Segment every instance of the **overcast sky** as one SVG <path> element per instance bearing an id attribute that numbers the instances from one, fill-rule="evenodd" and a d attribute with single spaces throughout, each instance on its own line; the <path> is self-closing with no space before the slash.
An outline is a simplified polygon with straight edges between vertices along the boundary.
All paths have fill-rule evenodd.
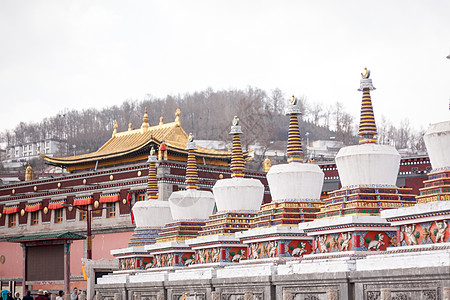
<path id="1" fill-rule="evenodd" d="M 197 91 L 210 87 L 214 89 L 243 88 L 250 85 L 269 91 L 277 87 L 283 90 L 288 98 L 290 94 L 304 95 L 312 102 L 317 101 L 327 105 L 340 101 L 356 118 L 359 114 L 361 95 L 357 90 L 362 69 L 366 66 L 372 71 L 372 79 L 377 90 L 372 93 L 375 115 L 378 122 L 383 114 L 395 124 L 408 117 L 415 128 L 449 118 L 450 78 L 450 60 L 445 59 L 450 53 L 450 0 L 418 1 L 414 0 L 402 1 L 300 1 L 185 0 L 175 1 L 63 1 L 17 1 L 1 0 L 0 5 L 0 131 L 11 129 L 21 121 L 38 121 L 66 109 L 100 108 L 120 103 L 129 98 L 141 100 L 148 94 L 162 97 L 166 95 Z"/>

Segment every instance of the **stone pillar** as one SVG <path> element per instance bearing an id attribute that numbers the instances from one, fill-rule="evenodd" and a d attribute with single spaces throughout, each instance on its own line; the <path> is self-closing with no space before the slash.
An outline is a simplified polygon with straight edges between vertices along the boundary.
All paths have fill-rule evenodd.
<path id="1" fill-rule="evenodd" d="M 244 300 L 253 300 L 253 293 L 249 291 L 246 291 L 244 295 Z"/>
<path id="2" fill-rule="evenodd" d="M 52 300 L 56 300 L 56 294 L 51 293 L 53 294 L 50 295 L 50 299 Z M 86 300 L 84 299 L 80 299 L 79 297 L 79 300 Z"/>
<path id="3" fill-rule="evenodd" d="M 220 300 L 220 293 L 218 291 L 214 291 L 211 293 L 212 299 L 213 300 Z"/>
<path id="4" fill-rule="evenodd" d="M 387 288 L 383 288 L 379 291 L 381 291 L 380 296 L 380 300 L 391 300 L 391 290 Z"/>
<path id="5" fill-rule="evenodd" d="M 339 290 L 335 289 L 331 289 L 327 290 L 327 299 L 330 300 L 338 300 L 339 298 Z"/>
<path id="6" fill-rule="evenodd" d="M 158 292 L 157 295 L 157 300 L 165 300 L 165 298 L 164 291 L 160 292 Z"/>
<path id="7" fill-rule="evenodd" d="M 78 295 L 78 300 L 86 300 L 86 294 L 82 293 L 83 294 Z"/>
<path id="8" fill-rule="evenodd" d="M 64 294 L 64 299 L 67 300 L 71 300 L 71 294 Z"/>
<path id="9" fill-rule="evenodd" d="M 141 300 L 141 293 L 139 292 L 134 292 L 133 295 L 133 300 Z"/>
<path id="10" fill-rule="evenodd" d="M 121 299 L 122 297 L 121 293 L 114 293 L 114 300 L 123 300 Z"/>
<path id="11" fill-rule="evenodd" d="M 22 276 L 22 295 L 25 296 L 28 290 L 28 288 L 26 284 L 27 278 L 26 274 L 27 266 L 27 249 L 24 243 L 21 243 L 23 257 Z"/>
<path id="12" fill-rule="evenodd" d="M 293 300 L 293 296 L 291 292 L 283 290 L 283 300 Z"/>
<path id="13" fill-rule="evenodd" d="M 64 292 L 66 295 L 70 295 L 70 248 L 71 240 L 66 240 L 64 243 L 64 262 L 63 260 L 64 266 Z"/>
<path id="14" fill-rule="evenodd" d="M 94 300 L 102 300 L 103 297 L 102 297 L 101 293 L 97 292 L 94 297 Z"/>
<path id="15" fill-rule="evenodd" d="M 450 300 L 450 287 L 444 287 L 443 290 L 443 300 Z"/>

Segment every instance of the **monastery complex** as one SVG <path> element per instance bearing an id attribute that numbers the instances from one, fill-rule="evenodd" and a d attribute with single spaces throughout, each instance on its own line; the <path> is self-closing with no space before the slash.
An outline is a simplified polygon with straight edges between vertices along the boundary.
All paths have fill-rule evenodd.
<path id="1" fill-rule="evenodd" d="M 61 289 L 70 297 L 70 288 L 77 287 L 86 291 L 79 300 L 184 300 L 188 299 L 211 300 L 331 300 L 450 299 L 450 121 L 430 125 L 424 137 L 429 156 L 403 159 L 393 146 L 377 144 L 377 130 L 371 95 L 375 88 L 367 68 L 361 75 L 359 90 L 362 94 L 359 134 L 359 144 L 342 148 L 331 165 L 304 162 L 299 120 L 300 110 L 293 95 L 288 102 L 286 114 L 289 121 L 286 163 L 272 166 L 264 172 L 247 172 L 244 167 L 250 153 L 242 149 L 240 137 L 245 134 L 240 125 L 239 115 L 230 120 L 231 152 L 208 149 L 196 145 L 194 134 L 183 131 L 179 109 L 175 114 L 175 122 L 150 125 L 146 110 L 140 128 L 118 133 L 116 124 L 110 140 L 94 153 L 61 158 L 42 155 L 47 164 L 65 168 L 69 173 L 55 178 L 33 179 L 31 168 L 27 169 L 26 182 L 0 186 L 0 288 L 21 291 L 44 289 L 54 293 Z"/>

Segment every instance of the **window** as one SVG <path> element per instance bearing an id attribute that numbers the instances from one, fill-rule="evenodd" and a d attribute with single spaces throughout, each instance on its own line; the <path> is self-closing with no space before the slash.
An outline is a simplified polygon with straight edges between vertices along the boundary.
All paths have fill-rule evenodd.
<path id="1" fill-rule="evenodd" d="M 115 203 L 107 203 L 106 206 L 106 213 L 107 213 L 106 217 L 109 218 L 114 218 L 115 216 Z"/>
<path id="2" fill-rule="evenodd" d="M 63 219 L 63 208 L 59 208 L 61 209 L 56 209 L 55 212 L 55 223 L 62 223 Z"/>
<path id="3" fill-rule="evenodd" d="M 137 194 L 136 201 L 141 201 L 145 200 L 145 194 Z"/>
<path id="4" fill-rule="evenodd" d="M 31 213 L 31 225 L 37 225 L 39 222 L 39 211 L 35 211 Z"/>
<path id="5" fill-rule="evenodd" d="M 87 211 L 79 209 L 79 217 L 80 221 L 87 221 Z M 88 207 L 88 205 L 83 205 L 79 206 L 80 208 L 87 209 Z"/>
<path id="6" fill-rule="evenodd" d="M 14 214 L 9 214 L 9 221 L 8 226 L 11 227 L 15 227 L 16 225 L 16 213 L 12 213 Z"/>

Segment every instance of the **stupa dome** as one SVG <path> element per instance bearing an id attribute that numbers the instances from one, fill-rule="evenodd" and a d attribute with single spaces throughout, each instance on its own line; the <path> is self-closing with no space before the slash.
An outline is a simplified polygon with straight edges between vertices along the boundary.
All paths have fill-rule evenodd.
<path id="1" fill-rule="evenodd" d="M 267 174 L 267 178 L 272 196 L 272 201 L 277 202 L 277 201 L 311 199 L 320 199 L 324 177 L 324 173 L 317 165 L 302 163 L 290 163 L 272 166 Z"/>
<path id="2" fill-rule="evenodd" d="M 169 204 L 167 201 L 151 200 L 145 201 L 139 201 L 135 203 L 132 209 L 135 218 L 136 228 L 147 227 L 163 227 L 167 223 L 172 222 L 172 216 L 170 210 Z"/>
<path id="3" fill-rule="evenodd" d="M 264 195 L 264 187 L 260 181 L 256 179 L 244 178 L 230 178 L 228 179 L 224 179 L 217 181 L 213 188 L 213 192 L 215 197 L 218 212 L 233 211 L 259 211 Z"/>
<path id="4" fill-rule="evenodd" d="M 428 129 L 424 136 L 424 139 L 433 169 L 437 169 L 446 167 L 450 167 L 450 121 L 447 121 L 438 123 L 434 124 L 431 124 Z"/>
<path id="5" fill-rule="evenodd" d="M 193 189 L 186 189 L 188 190 L 173 192 L 168 200 L 173 219 L 178 221 L 179 220 L 206 220 L 213 213 L 214 203 L 214 197 L 212 193 L 208 191 L 204 191 Z"/>
<path id="6" fill-rule="evenodd" d="M 393 146 L 368 143 L 359 145 L 345 147 L 340 149 L 335 159 L 341 181 L 342 187 L 361 185 L 382 185 L 395 186 L 399 169 L 401 156 Z"/>

